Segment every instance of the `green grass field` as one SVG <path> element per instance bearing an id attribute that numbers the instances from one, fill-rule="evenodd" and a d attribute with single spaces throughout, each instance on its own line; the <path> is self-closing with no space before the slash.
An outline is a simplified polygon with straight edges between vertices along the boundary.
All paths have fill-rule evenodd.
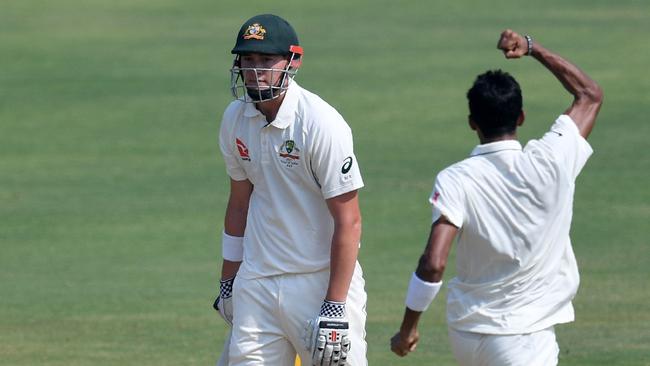
<path id="1" fill-rule="evenodd" d="M 228 0 L 5 1 L 0 4 L 0 365 L 213 365 L 227 329 L 211 308 L 220 264 L 219 240 L 229 185 L 216 143 L 221 112 L 230 101 L 228 72 L 235 33 L 246 18 L 261 12 L 279 13 L 294 24 L 307 53 L 297 81 L 334 105 L 351 124 L 366 186 L 361 193 L 364 227 L 361 257 L 369 293 L 367 335 L 370 365 L 453 365 L 444 319 L 444 296 L 440 296 L 422 320 L 420 348 L 404 360 L 389 352 L 388 342 L 401 320 L 405 288 L 428 233 L 430 210 L 426 201 L 436 172 L 467 155 L 477 140 L 466 124 L 465 93 L 477 74 L 489 68 L 503 68 L 519 79 L 523 89 L 528 120 L 520 132 L 521 140 L 539 137 L 572 100 L 553 77 L 533 60 L 507 61 L 494 49 L 500 31 L 507 26 L 528 34 L 577 63 L 604 87 L 606 100 L 590 142 L 596 151 L 577 182 L 572 238 L 583 278 L 576 301 L 577 322 L 557 328 L 561 365 L 650 365 L 650 228 L 650 157 L 648 152 L 650 92 L 648 35 L 650 31 L 650 5 L 645 1 L 513 1 L 326 1 L 241 2 Z"/>

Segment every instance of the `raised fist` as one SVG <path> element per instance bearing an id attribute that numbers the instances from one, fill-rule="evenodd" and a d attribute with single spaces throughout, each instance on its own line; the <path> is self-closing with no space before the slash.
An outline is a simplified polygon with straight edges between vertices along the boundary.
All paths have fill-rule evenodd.
<path id="1" fill-rule="evenodd" d="M 528 44 L 527 39 L 523 36 L 509 29 L 507 29 L 502 32 L 499 40 L 497 46 L 498 49 L 502 50 L 506 58 L 510 59 L 515 58 L 519 58 L 523 56 L 528 54 Z"/>

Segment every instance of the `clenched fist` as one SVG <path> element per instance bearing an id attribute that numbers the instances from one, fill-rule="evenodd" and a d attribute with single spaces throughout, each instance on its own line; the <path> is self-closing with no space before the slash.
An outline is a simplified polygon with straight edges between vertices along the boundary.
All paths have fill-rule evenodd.
<path id="1" fill-rule="evenodd" d="M 410 329 L 403 334 L 401 331 L 396 333 L 391 339 L 391 350 L 396 354 L 401 357 L 405 356 L 410 352 L 414 351 L 416 347 L 419 340 L 419 332 L 415 329 Z"/>
<path id="2" fill-rule="evenodd" d="M 519 58 L 525 55 L 529 54 L 529 45 L 527 39 L 523 36 L 509 29 L 507 29 L 502 32 L 499 40 L 497 46 L 498 49 L 502 50 L 506 58 L 510 59 L 515 58 Z"/>

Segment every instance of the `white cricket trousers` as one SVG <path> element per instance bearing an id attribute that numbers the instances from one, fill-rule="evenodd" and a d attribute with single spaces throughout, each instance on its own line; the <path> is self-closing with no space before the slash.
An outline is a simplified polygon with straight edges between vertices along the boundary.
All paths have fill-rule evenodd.
<path id="1" fill-rule="evenodd" d="M 558 361 L 559 348 L 556 341 L 555 332 L 553 326 L 530 334 L 506 335 L 483 334 L 460 331 L 449 328 L 448 333 L 453 352 L 460 366 L 552 366 L 557 365 Z"/>
<path id="2" fill-rule="evenodd" d="M 236 278 L 233 288 L 233 327 L 228 352 L 224 352 L 218 365 L 239 366 L 294 366 L 296 353 L 300 356 L 303 366 L 311 365 L 311 352 L 307 350 L 305 337 L 308 322 L 316 318 L 325 297 L 329 280 L 329 269 L 318 272 L 302 274 L 288 274 L 249 280 Z M 346 302 L 346 311 L 349 323 L 349 335 L 351 342 L 351 349 L 348 355 L 348 366 L 367 366 L 365 332 L 367 294 L 364 289 L 365 283 L 359 263 L 357 261 Z M 229 363 L 223 362 L 225 357 L 229 358 Z"/>

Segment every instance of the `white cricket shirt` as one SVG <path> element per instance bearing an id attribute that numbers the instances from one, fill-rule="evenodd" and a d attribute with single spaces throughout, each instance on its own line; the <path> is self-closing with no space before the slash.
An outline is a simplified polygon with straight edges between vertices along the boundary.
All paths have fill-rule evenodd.
<path id="1" fill-rule="evenodd" d="M 575 180 L 592 152 L 590 145 L 579 134 L 577 127 L 568 115 L 561 115 L 541 139 L 530 141 L 523 150 L 517 140 L 501 141 L 477 146 L 468 158 L 445 169 L 438 174 L 430 201 L 433 206 L 433 221 L 443 215 L 459 228 L 456 257 L 457 276 L 448 283 L 447 314 L 448 325 L 456 330 L 490 334 L 518 334 L 538 331 L 555 324 L 569 322 L 575 318 L 571 301 L 578 289 L 579 275 L 569 236 L 571 223 Z"/>
<path id="2" fill-rule="evenodd" d="M 290 84 L 274 122 L 269 123 L 253 104 L 234 101 L 228 106 L 224 114 L 220 131 L 220 146 L 229 176 L 238 181 L 248 179 L 254 186 L 250 201 L 244 240 L 244 259 L 237 275 L 248 279 L 290 273 L 305 273 L 318 271 L 329 267 L 331 241 L 334 229 L 334 224 L 325 200 L 361 188 L 363 183 L 358 164 L 353 149 L 353 140 L 351 130 L 340 114 L 315 94 L 308 92 L 294 81 Z"/>

